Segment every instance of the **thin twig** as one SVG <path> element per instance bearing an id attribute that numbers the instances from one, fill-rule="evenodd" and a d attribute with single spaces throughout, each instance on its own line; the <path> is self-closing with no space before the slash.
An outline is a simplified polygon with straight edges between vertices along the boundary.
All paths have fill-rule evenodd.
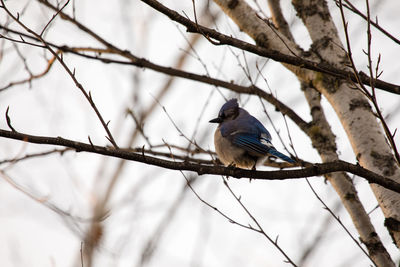
<path id="1" fill-rule="evenodd" d="M 375 266 L 377 266 L 373 259 L 370 256 L 364 249 L 361 245 L 353 236 L 347 228 L 342 222 L 339 217 L 334 214 L 334 213 L 319 196 L 307 178 L 306 177 L 306 181 L 309 187 L 315 196 L 320 202 L 324 207 L 332 216 L 342 227 L 348 235 L 353 241 L 360 249 L 371 261 Z"/>
<path id="2" fill-rule="evenodd" d="M 93 100 L 90 92 L 86 92 L 81 83 L 79 83 L 75 76 L 75 71 L 71 71 L 64 61 L 49 45 L 42 37 L 27 26 L 23 23 L 21 21 L 18 17 L 16 17 L 9 11 L 4 2 L 4 0 L 0 0 L 3 7 L 7 14 L 30 34 L 36 37 L 36 39 L 40 40 L 46 48 L 60 63 L 69 75 L 75 84 L 78 89 L 83 93 L 85 97 L 88 101 L 95 112 L 97 116 L 101 122 L 107 134 L 107 139 L 112 143 L 115 148 L 119 148 L 118 147 L 108 127 L 108 123 L 105 122 L 102 116 L 96 106 Z"/>
<path id="3" fill-rule="evenodd" d="M 8 114 L 9 110 L 9 105 L 6 110 L 5 116 L 6 118 L 6 122 L 9 128 L 14 132 L 16 132 L 16 131 L 11 124 L 11 120 Z"/>
<path id="4" fill-rule="evenodd" d="M 212 38 L 221 42 L 221 44 L 228 45 L 265 57 L 281 62 L 324 73 L 344 79 L 350 79 L 354 81 L 358 81 L 352 72 L 336 68 L 325 63 L 319 63 L 310 61 L 303 58 L 293 56 L 284 54 L 277 51 L 254 45 L 220 33 L 212 29 L 202 26 L 191 21 L 173 10 L 170 9 L 155 0 L 140 0 L 153 8 L 169 17 L 171 19 L 185 26 L 189 32 L 201 33 L 198 28 Z M 393 93 L 400 94 L 400 86 L 396 85 L 390 85 L 379 80 L 374 80 L 375 86 Z M 370 83 L 366 76 L 362 76 L 362 81 L 366 84 Z"/>
<path id="5" fill-rule="evenodd" d="M 293 266 L 297 266 L 293 261 L 286 253 L 278 244 L 278 239 L 277 237 L 274 241 L 269 235 L 268 236 L 258 221 L 249 210 L 243 203 L 240 197 L 237 196 L 230 187 L 226 178 L 223 178 L 223 182 L 224 184 L 231 194 L 239 204 L 246 213 L 257 226 L 258 228 L 258 232 L 262 234 L 269 242 L 273 244 L 286 259 L 287 263 L 289 263 Z"/>
<path id="6" fill-rule="evenodd" d="M 371 87 L 372 93 L 369 92 L 362 81 L 353 59 L 351 49 L 350 40 L 348 32 L 348 24 L 345 19 L 343 7 L 342 0 L 339 0 L 339 7 L 344 28 L 346 42 L 348 51 L 347 52 L 351 67 L 353 71 L 357 78 L 357 84 L 360 86 L 361 90 L 368 98 L 373 104 L 378 117 L 381 122 L 385 132 L 386 137 L 389 141 L 391 147 L 398 165 L 400 166 L 400 155 L 393 137 L 389 128 L 381 112 L 378 104 L 376 99 L 375 90 L 376 85 L 375 83 L 376 79 L 374 79 L 373 75 L 373 71 L 371 55 L 371 24 L 369 23 L 367 25 L 367 36 L 368 52 L 366 53 L 368 58 L 368 68 L 371 76 L 369 78 L 369 86 Z M 366 21 L 370 22 L 369 4 L 368 0 L 366 0 L 368 20 Z M 376 69 L 376 73 L 378 72 Z"/>
<path id="7" fill-rule="evenodd" d="M 56 58 L 54 57 L 53 57 L 49 60 L 48 60 L 46 68 L 40 73 L 36 74 L 31 74 L 30 77 L 22 80 L 11 82 L 7 85 L 1 88 L 0 87 L 0 92 L 1 92 L 14 86 L 17 85 L 28 83 L 31 83 L 33 80 L 38 79 L 46 75 L 50 70 L 54 63 Z"/>
<path id="8" fill-rule="evenodd" d="M 345 3 L 347 3 L 342 5 L 347 8 L 354 13 L 361 17 L 365 20 L 370 22 L 373 26 L 385 35 L 390 39 L 395 42 L 395 43 L 400 44 L 400 40 L 391 34 L 378 24 L 378 21 L 374 22 L 369 19 L 368 16 L 366 16 L 358 9 L 348 0 L 344 0 Z M 335 0 L 335 1 L 338 6 L 339 1 L 337 0 Z"/>
<path id="9" fill-rule="evenodd" d="M 197 24 L 182 16 L 178 13 L 167 8 L 157 1 L 153 0 L 141 0 L 172 19 L 173 20 L 185 26 L 189 32 L 201 33 L 198 28 L 208 36 L 221 42 L 221 44 L 228 45 L 242 49 L 260 56 L 270 58 L 276 61 L 328 74 L 339 78 L 357 81 L 354 73 L 334 67 L 325 63 L 314 62 L 306 59 L 280 53 L 280 52 L 251 44 L 221 33 L 209 28 Z M 133 62 L 141 59 L 131 54 L 128 50 L 119 49 L 105 40 L 81 23 L 80 23 L 75 19 L 60 11 L 60 17 L 73 23 L 83 31 L 87 33 L 100 42 L 121 56 L 129 58 Z M 381 80 L 374 80 L 376 87 L 389 92 L 397 94 L 400 94 L 400 85 L 391 84 Z M 53 10 L 58 10 L 57 8 L 45 0 L 37 0 Z M 366 75 L 360 75 L 363 83 L 369 84 L 369 77 Z M 0 28 L 6 29 L 11 32 L 18 32 L 0 25 Z M 55 44 L 47 43 L 51 46 Z M 31 38 L 33 36 L 27 36 Z"/>
<path id="10" fill-rule="evenodd" d="M 42 37 L 44 33 L 49 26 L 57 16 L 68 4 L 70 1 L 71 0 L 67 0 L 65 4 L 58 10 L 57 11 L 43 28 L 40 34 L 38 34 Z"/>
<path id="11" fill-rule="evenodd" d="M 47 151 L 29 154 L 19 157 L 16 158 L 6 159 L 0 161 L 0 165 L 7 163 L 14 163 L 26 160 L 49 155 L 57 153 L 62 154 L 73 149 L 69 148 L 65 148 L 63 149 L 54 149 Z"/>

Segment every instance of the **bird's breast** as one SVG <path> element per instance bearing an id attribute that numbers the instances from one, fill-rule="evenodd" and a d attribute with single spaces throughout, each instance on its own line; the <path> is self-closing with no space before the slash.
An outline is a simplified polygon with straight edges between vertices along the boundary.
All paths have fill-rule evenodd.
<path id="1" fill-rule="evenodd" d="M 218 127 L 214 134 L 214 143 L 216 152 L 220 161 L 226 166 L 234 164 L 238 167 L 243 168 L 252 168 L 255 162 L 254 158 L 249 156 L 244 149 L 234 145 L 230 140 L 222 136 L 220 129 Z"/>

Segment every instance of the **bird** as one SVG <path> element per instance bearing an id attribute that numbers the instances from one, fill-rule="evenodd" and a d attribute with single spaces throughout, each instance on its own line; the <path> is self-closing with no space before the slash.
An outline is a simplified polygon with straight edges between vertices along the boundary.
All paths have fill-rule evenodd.
<path id="1" fill-rule="evenodd" d="M 275 149 L 271 142 L 272 137 L 268 131 L 259 120 L 251 115 L 244 109 L 239 107 L 237 99 L 233 98 L 225 103 L 221 108 L 217 117 L 209 121 L 211 123 L 219 123 L 214 135 L 214 143 L 216 152 L 219 159 L 225 166 L 231 166 L 246 169 L 256 170 L 256 165 L 260 163 L 269 156 L 274 156 L 292 164 L 296 163 L 296 161 L 283 154 Z"/>

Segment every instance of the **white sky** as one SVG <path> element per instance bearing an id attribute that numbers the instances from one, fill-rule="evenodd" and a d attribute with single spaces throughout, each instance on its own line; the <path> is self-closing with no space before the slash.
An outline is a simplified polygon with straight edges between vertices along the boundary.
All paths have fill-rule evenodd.
<path id="1" fill-rule="evenodd" d="M 146 266 L 284 266 L 282 255 L 262 236 L 232 224 L 198 200 L 192 192 L 187 191 L 180 202 L 180 206 L 161 238 L 153 258 Z M 96 253 L 94 266 L 139 266 L 138 261 L 145 242 L 151 237 L 186 183 L 181 173 L 133 162 L 128 162 L 118 182 L 109 204 L 109 217 L 105 220 L 104 239 Z M 79 266 L 80 246 L 86 223 L 79 223 L 80 233 L 65 218 L 27 197 L 4 181 L 0 179 L 0 250 L 1 266 Z M 25 84 L 0 93 L 0 114 L 4 114 L 8 105 L 13 125 L 17 131 L 36 135 L 59 136 L 85 142 L 89 135 L 94 144 L 107 145 L 104 130 L 88 103 L 57 62 L 47 76 L 32 82 L 32 88 Z M 8 175 L 28 191 L 77 217 L 90 218 L 94 203 L 102 197 L 119 160 L 84 153 L 67 152 L 63 155 L 48 156 L 24 161 L 6 169 Z M 190 36 L 184 29 L 139 1 L 76 1 L 76 18 L 110 42 L 139 56 L 165 66 L 171 65 L 186 46 L 185 36 Z M 229 179 L 230 185 L 272 238 L 279 236 L 279 245 L 296 263 L 304 249 L 313 239 L 328 214 L 314 196 L 304 180 L 270 181 L 254 181 Z M 119 145 L 124 146 L 134 125 L 131 118 L 123 113 L 128 107 L 138 113 L 150 105 L 168 77 L 150 70 L 112 64 L 105 64 L 65 54 L 64 59 L 70 68 L 76 68 L 76 76 L 86 90 L 91 91 L 94 100 L 106 121 L 111 120 L 110 127 Z M 200 118 L 196 141 L 204 148 L 213 148 L 212 136 L 216 127 L 207 121 L 215 117 L 224 100 L 212 86 L 176 78 L 167 96 L 160 101 L 183 133 L 190 137 L 195 129 L 196 121 Z M 320 246 L 310 257 L 305 266 L 366 266 L 370 263 L 339 225 L 332 218 Z M 224 46 L 214 46 L 203 39 L 194 47 L 211 76 L 245 85 L 249 84 L 231 51 Z M 269 61 L 263 72 L 273 93 L 307 121 L 310 116 L 296 78 L 278 63 Z M 218 176 L 200 176 L 194 186 L 197 193 L 211 204 L 241 223 L 254 225 L 231 196 Z M 157 108 L 145 123 L 144 130 L 153 144 L 171 143 L 186 147 L 187 142 L 177 131 L 161 108 Z M 398 54 L 400 47 L 374 30 L 373 35 L 373 55 L 381 54 L 382 79 L 400 85 Z M 46 34 L 46 40 L 73 46 L 100 46 L 95 40 L 79 31 L 76 27 L 58 18 Z M 0 87 L 28 76 L 11 43 L 0 41 L 5 50 L 0 65 Z M 7 6 L 15 13 L 29 2 L 21 19 L 38 32 L 54 14 L 34 1 L 6 1 Z M 373 16 L 378 16 L 380 25 L 396 36 L 400 25 L 398 11 L 400 6 L 392 1 L 371 1 Z M 349 17 L 349 27 L 354 56 L 359 69 L 366 71 L 366 58 L 361 50 L 366 48 L 365 27 L 358 18 Z M 53 148 L 14 141 L 0 138 L 0 160 Z M 318 155 L 313 149 L 307 137 L 288 119 L 289 130 L 296 150 L 300 157 L 311 162 L 320 162 Z M 324 100 L 328 118 L 336 135 L 341 159 L 356 162 L 351 148 L 336 116 Z M 279 150 L 284 151 L 257 98 L 241 95 L 239 101 L 271 131 L 274 144 Z M 385 116 L 398 108 L 388 121 L 393 132 L 399 121 L 399 96 L 379 91 L 378 98 Z M 41 49 L 18 45 L 33 73 L 40 73 L 46 66 Z M 309 179 L 326 204 L 333 209 L 338 200 L 336 193 L 320 176 Z M 399 255 L 383 225 L 383 217 L 377 209 L 371 215 L 373 222 L 387 249 L 398 263 Z M 289 21 L 294 21 L 293 29 L 296 40 L 306 48 L 310 44 L 304 29 L 299 23 L 287 0 L 281 4 Z M 370 211 L 377 205 L 366 180 L 356 177 L 355 182 L 366 210 Z M 284 120 L 271 104 L 265 103 L 267 111 L 288 147 L 289 141 Z M 251 42 L 224 14 L 218 18 L 218 30 Z M 165 5 L 193 18 L 191 1 L 162 1 Z M 205 74 L 202 63 L 190 56 L 184 70 Z M 358 235 L 342 207 L 337 214 L 356 239 Z M 266 61 L 245 52 L 250 68 L 254 70 L 256 59 L 260 66 Z M 338 10 L 330 3 L 332 12 L 341 30 Z M 139 137 L 133 146 L 140 147 L 147 142 Z M 262 78 L 256 83 L 265 90 L 269 90 Z M 219 89 L 226 97 L 237 96 L 224 89 Z M 0 121 L 0 129 L 8 129 L 4 117 Z M 0 9 L 0 23 L 5 24 L 5 13 Z M 243 54 L 233 48 L 243 64 Z M 139 83 L 134 83 L 133 75 L 139 76 Z M 355 2 L 364 11 L 363 2 Z M 202 1 L 196 1 L 198 6 L 200 13 Z M 8 27 L 18 28 L 15 22 Z M 214 11 L 218 8 L 211 2 Z"/>

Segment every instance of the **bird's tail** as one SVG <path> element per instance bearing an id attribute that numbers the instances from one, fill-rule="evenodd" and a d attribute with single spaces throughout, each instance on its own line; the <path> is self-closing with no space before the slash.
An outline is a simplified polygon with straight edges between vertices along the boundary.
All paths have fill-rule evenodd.
<path id="1" fill-rule="evenodd" d="M 290 163 L 296 163 L 296 161 L 292 159 L 278 151 L 273 147 L 270 147 L 269 151 L 267 152 L 273 156 L 280 158 L 285 161 L 289 162 Z"/>

